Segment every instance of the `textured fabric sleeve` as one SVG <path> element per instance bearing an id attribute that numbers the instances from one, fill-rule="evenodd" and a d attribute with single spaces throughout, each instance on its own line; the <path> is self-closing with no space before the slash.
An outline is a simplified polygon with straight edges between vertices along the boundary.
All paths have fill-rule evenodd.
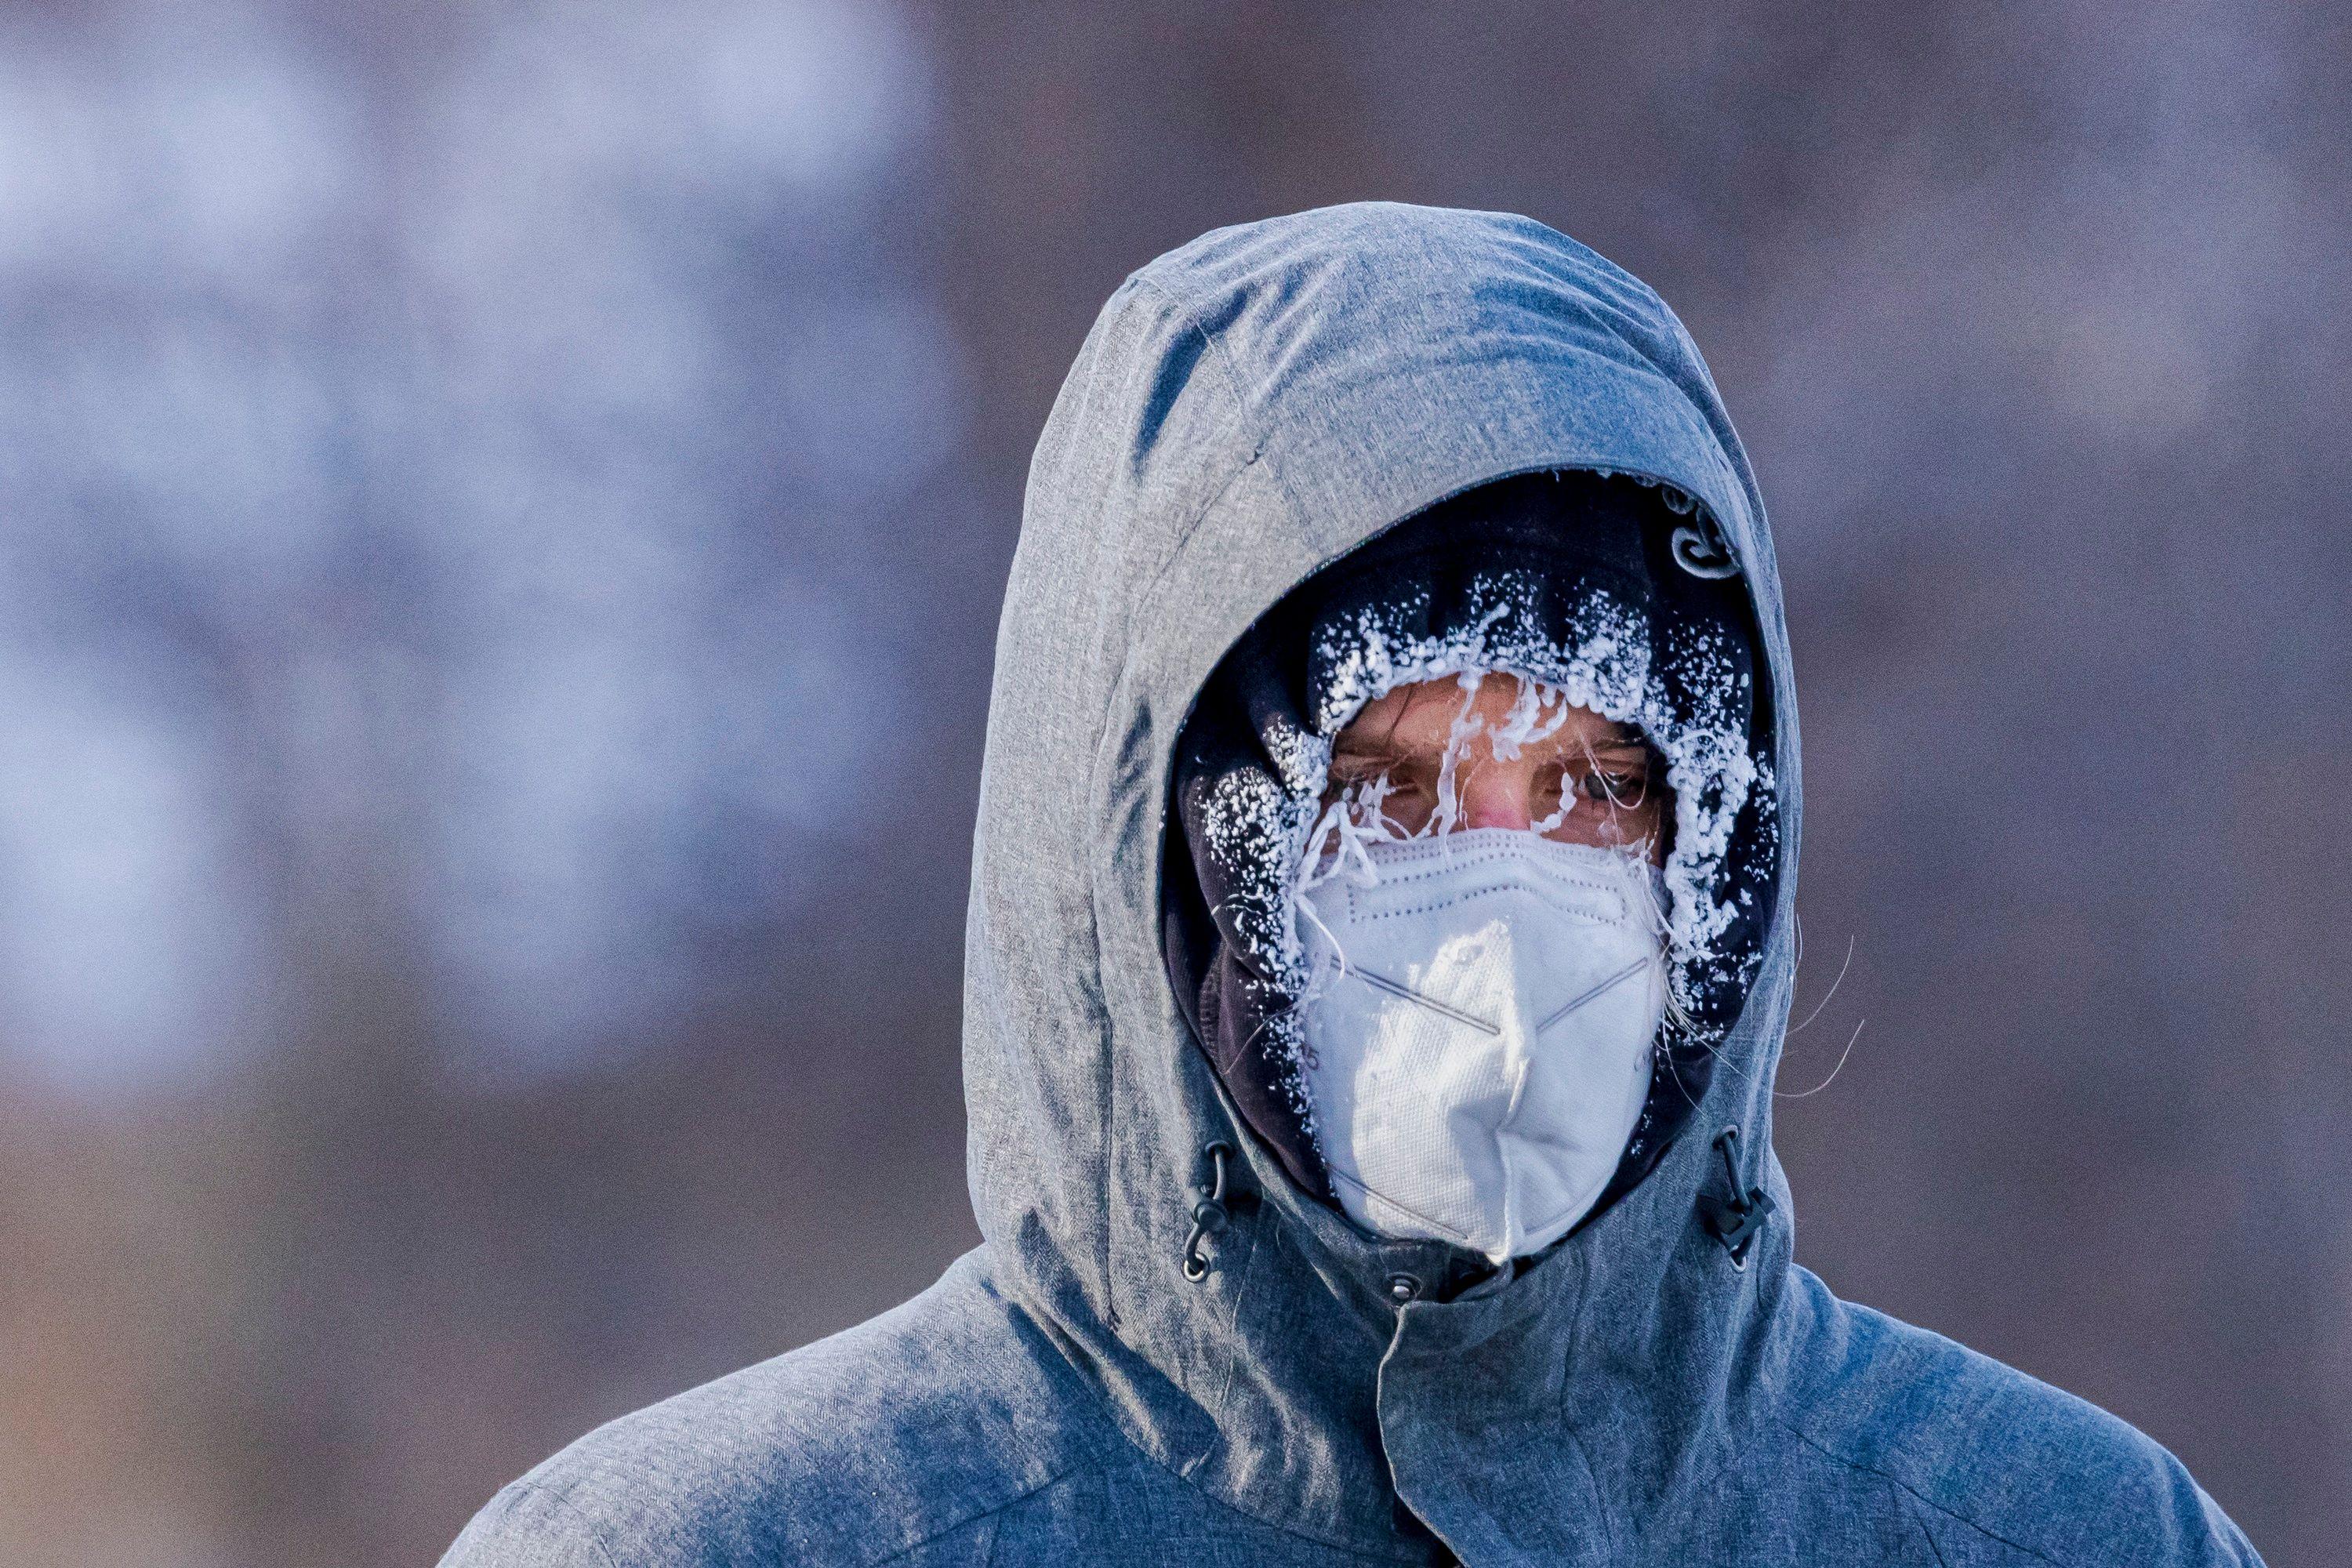
<path id="1" fill-rule="evenodd" d="M 505 1488 L 474 1517 L 441 1560 L 440 1568 L 619 1568 L 584 1514 L 554 1492 L 524 1481 Z"/>

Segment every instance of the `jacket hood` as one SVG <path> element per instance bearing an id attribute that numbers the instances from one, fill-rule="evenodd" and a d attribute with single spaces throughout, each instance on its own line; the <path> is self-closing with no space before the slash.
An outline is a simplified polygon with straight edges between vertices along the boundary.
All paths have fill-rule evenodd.
<path id="1" fill-rule="evenodd" d="M 1705 1489 L 1763 1360 L 1790 1271 L 1790 1198 L 1770 1146 L 1770 1084 L 1787 1020 L 1800 815 L 1797 725 L 1780 588 L 1759 494 L 1711 378 L 1680 322 L 1647 286 L 1562 234 L 1513 216 L 1362 203 L 1215 231 L 1139 269 L 1105 305 L 1057 399 L 1034 457 L 999 638 L 967 930 L 965 1054 L 971 1195 L 998 1273 L 1144 1452 L 1238 1510 L 1318 1541 L 1413 1561 L 1428 1549 L 1398 1499 L 1466 1556 L 1474 1548 L 1601 1561 L 1651 1513 Z M 1476 486 L 1544 469 L 1632 475 L 1695 500 L 1741 571 L 1769 685 L 1778 859 L 1760 960 L 1689 1127 L 1635 1188 L 1536 1264 L 1440 1300 L 1425 1292 L 1448 1262 L 1436 1244 L 1371 1240 L 1295 1184 L 1242 1124 L 1188 1026 L 1163 959 L 1161 920 L 1171 773 L 1180 730 L 1223 656 L 1295 586 L 1402 520 Z M 1212 1268 L 1194 1271 L 1196 1186 L 1212 1182 L 1218 1143 L 1238 1152 Z"/>

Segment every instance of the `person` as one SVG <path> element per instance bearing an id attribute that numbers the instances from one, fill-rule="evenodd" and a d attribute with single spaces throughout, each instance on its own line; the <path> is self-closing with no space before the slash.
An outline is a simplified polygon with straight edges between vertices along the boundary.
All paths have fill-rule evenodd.
<path id="1" fill-rule="evenodd" d="M 969 906 L 964 1032 L 971 1190 L 984 1241 L 920 1296 L 867 1323 L 603 1426 L 500 1491 L 450 1549 L 449 1568 L 784 1563 L 1585 1564 L 2251 1565 L 2256 1552 L 2170 1454 L 2114 1416 L 1941 1338 L 1841 1300 L 1794 1259 L 1794 1205 L 1771 1146 L 1772 1080 L 1790 1008 L 1801 784 L 1796 707 L 1777 570 L 1756 480 L 1698 352 L 1655 293 L 1589 249 L 1523 216 L 1365 203 L 1216 230 L 1136 271 L 1099 314 L 1036 450 L 999 638 Z"/>

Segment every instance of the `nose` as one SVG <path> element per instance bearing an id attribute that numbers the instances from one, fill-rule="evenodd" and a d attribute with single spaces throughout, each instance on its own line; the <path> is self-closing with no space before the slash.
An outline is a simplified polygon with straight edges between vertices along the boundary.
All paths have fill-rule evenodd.
<path id="1" fill-rule="evenodd" d="M 1462 785 L 1462 825 L 1468 829 L 1489 827 L 1527 830 L 1534 825 L 1528 809 L 1534 776 L 1530 766 L 1498 763 L 1484 756 L 1474 765 L 1465 766 Z"/>

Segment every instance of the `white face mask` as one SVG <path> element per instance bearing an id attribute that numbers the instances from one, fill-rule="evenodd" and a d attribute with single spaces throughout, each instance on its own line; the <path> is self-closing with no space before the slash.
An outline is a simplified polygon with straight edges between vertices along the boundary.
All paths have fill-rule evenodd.
<path id="1" fill-rule="evenodd" d="M 1305 890 L 1300 917 L 1315 977 L 1302 1011 L 1305 1081 L 1337 1194 L 1350 1217 L 1384 1237 L 1444 1239 L 1499 1262 L 1542 1249 L 1586 1215 L 1616 1168 L 1645 1100 L 1666 989 L 1656 871 L 1623 852 L 1553 842 L 1528 831 L 1489 828 L 1365 847 L 1378 880 L 1369 887 L 1339 874 Z"/>

